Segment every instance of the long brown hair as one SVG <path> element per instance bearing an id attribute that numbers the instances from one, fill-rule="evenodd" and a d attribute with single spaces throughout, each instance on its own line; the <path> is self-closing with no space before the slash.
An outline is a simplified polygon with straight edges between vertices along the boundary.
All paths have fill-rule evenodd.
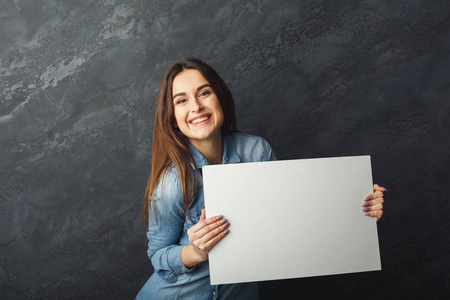
<path id="1" fill-rule="evenodd" d="M 154 194 L 156 186 L 163 177 L 168 168 L 173 165 L 176 169 L 181 182 L 183 198 L 183 209 L 185 213 L 185 218 L 189 212 L 188 207 L 195 193 L 197 178 L 197 171 L 193 157 L 188 148 L 187 143 L 187 139 L 175 125 L 176 121 L 174 113 L 172 86 L 174 78 L 185 69 L 195 69 L 199 71 L 209 83 L 214 92 L 218 98 L 224 114 L 224 120 L 221 128 L 222 134 L 224 134 L 236 131 L 236 123 L 234 101 L 230 91 L 222 79 L 215 70 L 201 60 L 194 58 L 188 58 L 182 62 L 176 63 L 169 67 L 165 73 L 161 82 L 156 104 L 156 113 L 153 134 L 151 167 L 151 171 L 147 186 L 143 203 L 143 217 L 145 228 L 148 228 L 149 214 L 152 204 L 156 215 L 156 209 L 154 205 Z M 189 161 L 193 163 L 195 167 L 192 173 Z"/>

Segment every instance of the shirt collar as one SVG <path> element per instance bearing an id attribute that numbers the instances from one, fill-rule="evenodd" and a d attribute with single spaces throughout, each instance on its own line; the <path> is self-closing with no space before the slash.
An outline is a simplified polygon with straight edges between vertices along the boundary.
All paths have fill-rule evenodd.
<path id="1" fill-rule="evenodd" d="M 223 151 L 222 162 L 223 164 L 234 163 L 240 163 L 240 158 L 236 150 L 235 142 L 231 134 L 225 134 L 223 137 Z M 201 168 L 206 165 L 209 165 L 209 163 L 199 151 L 187 140 L 188 147 L 194 159 L 197 169 Z M 192 168 L 194 168 L 194 164 L 190 161 Z"/>

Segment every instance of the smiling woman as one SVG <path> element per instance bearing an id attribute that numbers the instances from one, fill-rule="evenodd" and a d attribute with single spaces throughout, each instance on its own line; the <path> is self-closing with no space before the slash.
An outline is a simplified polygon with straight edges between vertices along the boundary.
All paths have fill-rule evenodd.
<path id="1" fill-rule="evenodd" d="M 138 294 L 136 299 L 259 299 L 258 287 L 257 283 L 250 283 L 219 285 L 211 285 L 209 275 L 208 254 L 212 247 L 228 235 L 230 225 L 225 217 L 221 215 L 205 218 L 202 167 L 209 164 L 220 164 L 268 161 L 276 159 L 271 147 L 263 138 L 237 132 L 233 97 L 220 76 L 209 66 L 200 60 L 191 58 L 171 66 L 166 72 L 161 83 L 156 105 L 156 115 L 153 135 L 151 172 L 144 199 L 143 213 L 148 239 L 148 255 L 154 267 L 154 272 Z M 375 191 L 364 200 L 363 208 L 366 214 L 378 219 L 382 216 L 383 188 L 374 185 Z"/>

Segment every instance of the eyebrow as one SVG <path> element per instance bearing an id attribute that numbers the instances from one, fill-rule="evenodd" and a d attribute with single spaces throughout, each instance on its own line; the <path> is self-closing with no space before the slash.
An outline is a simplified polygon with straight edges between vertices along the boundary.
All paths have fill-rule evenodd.
<path id="1" fill-rule="evenodd" d="M 212 88 L 210 84 L 206 84 L 202 85 L 197 88 L 197 92 L 206 87 L 208 87 Z M 173 96 L 173 100 L 178 96 L 182 96 L 187 94 L 184 92 L 181 93 L 178 93 Z"/>

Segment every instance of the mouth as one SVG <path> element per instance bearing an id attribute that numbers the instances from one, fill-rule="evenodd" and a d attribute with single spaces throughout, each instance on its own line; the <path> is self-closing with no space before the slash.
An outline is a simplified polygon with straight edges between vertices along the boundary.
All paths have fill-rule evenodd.
<path id="1" fill-rule="evenodd" d="M 210 120 L 212 115 L 210 114 L 203 114 L 201 115 L 196 117 L 190 120 L 189 119 L 189 123 L 191 123 L 193 125 L 204 123 L 206 123 Z"/>

